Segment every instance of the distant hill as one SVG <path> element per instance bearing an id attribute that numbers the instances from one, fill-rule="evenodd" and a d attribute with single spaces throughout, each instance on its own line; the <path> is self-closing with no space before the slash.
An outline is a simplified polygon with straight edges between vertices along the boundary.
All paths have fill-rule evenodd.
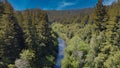
<path id="1" fill-rule="evenodd" d="M 92 8 L 84 8 L 86 9 L 72 10 L 48 10 L 47 12 L 49 20 L 51 23 L 56 22 L 65 23 L 63 24 L 67 23 L 66 24 L 73 22 L 76 18 L 77 19 L 79 20 L 80 18 L 93 12 L 95 10 Z"/>

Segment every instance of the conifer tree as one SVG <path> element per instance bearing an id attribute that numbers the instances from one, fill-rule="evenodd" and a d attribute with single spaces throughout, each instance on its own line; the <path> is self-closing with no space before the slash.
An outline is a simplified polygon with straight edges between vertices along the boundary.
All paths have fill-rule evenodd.
<path id="1" fill-rule="evenodd" d="M 98 3 L 96 4 L 95 11 L 96 19 L 95 17 L 96 22 L 95 22 L 98 28 L 98 30 L 102 31 L 102 30 L 106 29 L 105 25 L 106 27 L 106 21 L 108 21 L 109 17 L 108 19 L 108 15 L 106 9 L 106 8 L 103 4 L 103 0 L 98 0 Z"/>
<path id="2" fill-rule="evenodd" d="M 0 1 L 0 19 L 3 13 L 3 3 L 4 2 Z"/>
<path id="3" fill-rule="evenodd" d="M 3 42 L 5 44 L 2 44 L 2 48 L 4 52 L 2 54 L 2 58 L 3 62 L 8 64 L 13 63 L 14 63 L 15 59 L 20 56 L 19 55 L 19 54 L 24 47 L 25 49 L 24 42 L 23 34 L 22 30 L 18 24 L 18 23 L 15 17 L 14 16 L 14 11 L 12 7 L 8 2 L 9 1 L 5 0 L 4 5 L 4 13 L 1 20 L 2 22 L 3 24 L 4 22 L 4 29 L 3 27 L 4 31 Z"/>

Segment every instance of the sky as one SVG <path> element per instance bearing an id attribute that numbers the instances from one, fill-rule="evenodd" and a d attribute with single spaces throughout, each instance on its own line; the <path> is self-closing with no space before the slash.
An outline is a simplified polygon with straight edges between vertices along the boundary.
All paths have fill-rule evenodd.
<path id="1" fill-rule="evenodd" d="M 77 9 L 81 9 L 85 8 L 94 7 L 96 5 L 97 1 L 98 0 L 8 0 L 14 8 L 16 10 L 22 10 L 34 8 L 39 8 L 43 10 L 68 10 Z M 109 5 L 114 2 L 118 0 L 104 0 L 104 2 L 102 2 L 106 5 Z"/>

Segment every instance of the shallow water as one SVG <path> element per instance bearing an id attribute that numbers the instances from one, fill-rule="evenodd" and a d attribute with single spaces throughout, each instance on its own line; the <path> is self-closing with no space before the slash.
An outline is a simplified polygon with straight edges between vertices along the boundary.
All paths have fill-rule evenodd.
<path id="1" fill-rule="evenodd" d="M 55 66 L 53 67 L 56 68 L 61 68 L 61 62 L 64 57 L 64 55 L 65 43 L 63 39 L 58 38 L 59 45 L 58 48 L 58 54 Z"/>

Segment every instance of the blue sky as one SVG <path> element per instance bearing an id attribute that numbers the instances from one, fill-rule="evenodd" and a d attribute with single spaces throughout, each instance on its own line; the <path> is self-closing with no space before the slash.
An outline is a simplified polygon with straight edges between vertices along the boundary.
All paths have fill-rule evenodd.
<path id="1" fill-rule="evenodd" d="M 85 8 L 94 7 L 96 5 L 97 1 L 98 0 L 8 0 L 14 8 L 16 10 L 23 10 L 33 8 L 39 8 L 43 10 L 63 10 L 78 9 Z M 105 5 L 109 5 L 113 2 L 117 0 L 105 0 L 104 3 Z"/>

